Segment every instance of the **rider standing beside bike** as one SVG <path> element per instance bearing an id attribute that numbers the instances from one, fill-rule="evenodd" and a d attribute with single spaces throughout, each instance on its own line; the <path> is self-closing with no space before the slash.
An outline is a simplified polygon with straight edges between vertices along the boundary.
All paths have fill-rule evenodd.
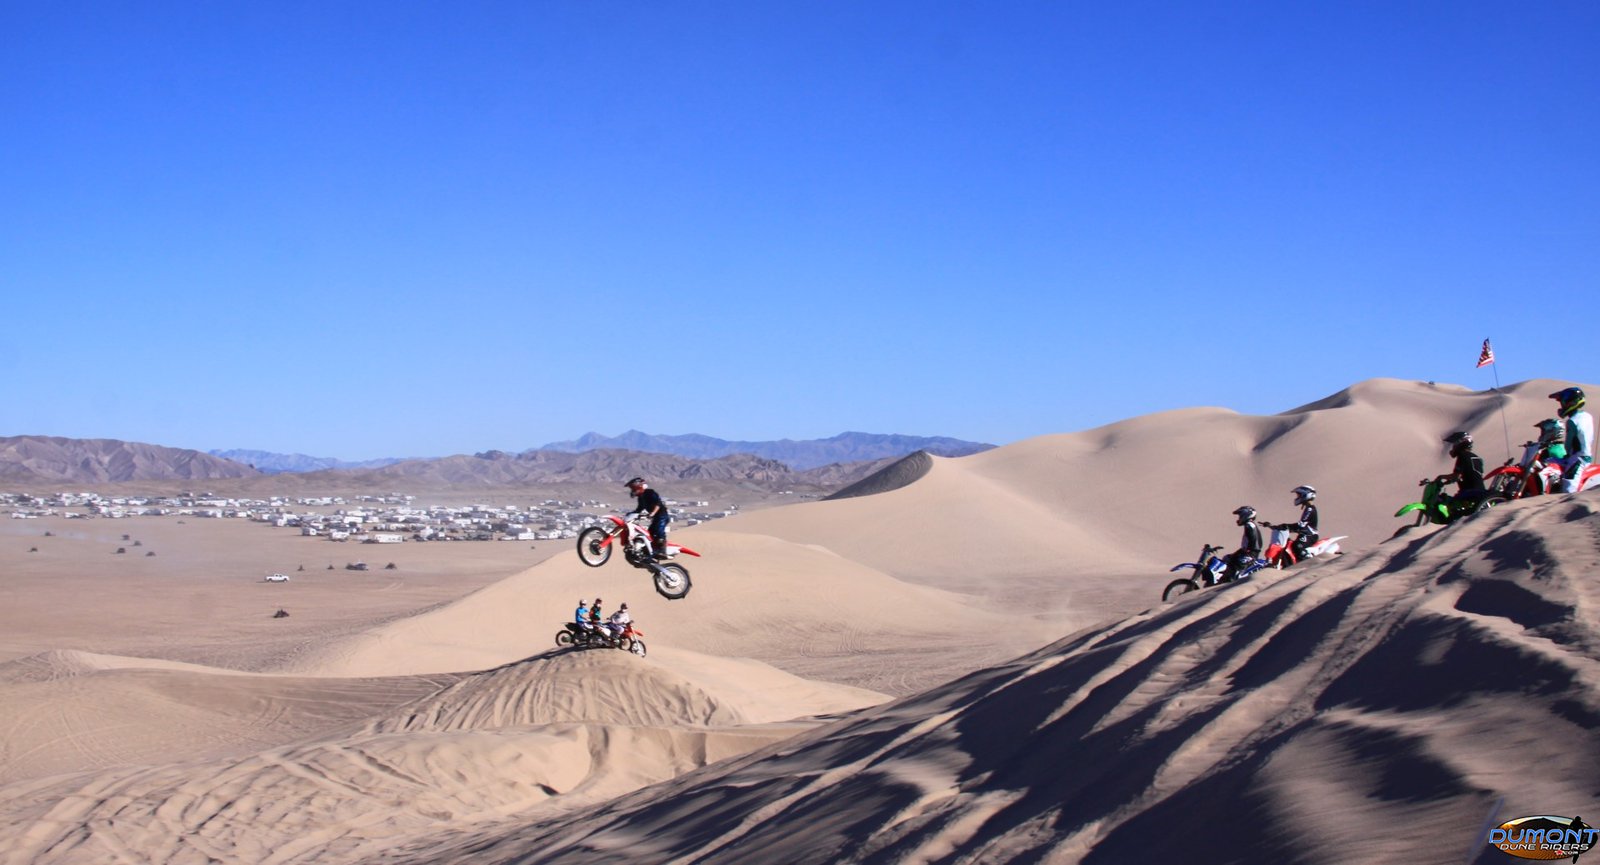
<path id="1" fill-rule="evenodd" d="M 1585 396 L 1582 390 L 1576 387 L 1570 387 L 1549 395 L 1553 399 L 1557 399 L 1560 406 L 1559 417 L 1565 420 L 1565 438 L 1566 456 L 1552 463 L 1561 466 L 1563 473 L 1562 491 L 1568 493 L 1576 492 L 1580 476 L 1584 467 L 1593 462 L 1593 443 L 1595 431 L 1593 418 L 1584 408 Z"/>
<path id="2" fill-rule="evenodd" d="M 1263 545 L 1260 529 L 1255 521 L 1256 513 L 1255 508 L 1248 506 L 1241 506 L 1232 512 L 1236 517 L 1237 525 L 1244 527 L 1240 549 L 1230 555 L 1220 582 L 1231 582 L 1239 572 L 1251 564 L 1262 553 Z"/>
<path id="3" fill-rule="evenodd" d="M 1306 550 L 1320 539 L 1318 528 L 1318 509 L 1314 502 L 1316 495 L 1314 487 L 1302 484 L 1291 491 L 1295 497 L 1294 504 L 1303 508 L 1297 523 L 1269 525 L 1273 528 L 1296 532 L 1291 546 L 1295 561 L 1303 561 L 1306 557 Z"/>
<path id="4" fill-rule="evenodd" d="M 670 515 L 660 494 L 649 487 L 642 477 L 635 477 L 626 484 L 632 496 L 638 499 L 638 505 L 632 513 L 644 513 L 650 516 L 649 532 L 655 557 L 659 559 L 667 557 L 667 526 Z"/>

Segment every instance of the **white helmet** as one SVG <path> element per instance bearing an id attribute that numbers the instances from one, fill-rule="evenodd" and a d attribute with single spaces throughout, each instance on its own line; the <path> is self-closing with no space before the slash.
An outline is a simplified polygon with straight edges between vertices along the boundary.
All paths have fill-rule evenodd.
<path id="1" fill-rule="evenodd" d="M 1295 496 L 1294 504 L 1303 506 L 1316 499 L 1316 490 L 1311 485 L 1302 485 L 1295 488 L 1291 491 Z"/>

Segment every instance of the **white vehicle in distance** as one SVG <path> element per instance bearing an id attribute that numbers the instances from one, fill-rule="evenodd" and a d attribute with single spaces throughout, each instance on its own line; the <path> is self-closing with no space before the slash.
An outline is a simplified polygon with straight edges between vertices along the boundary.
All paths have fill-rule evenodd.
<path id="1" fill-rule="evenodd" d="M 287 582 L 290 580 L 290 576 L 280 573 L 274 573 L 266 576 L 264 581 L 275 582 Z"/>

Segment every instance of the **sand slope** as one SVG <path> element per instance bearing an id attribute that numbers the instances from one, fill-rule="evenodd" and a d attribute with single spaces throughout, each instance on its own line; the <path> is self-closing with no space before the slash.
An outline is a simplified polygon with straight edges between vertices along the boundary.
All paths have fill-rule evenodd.
<path id="1" fill-rule="evenodd" d="M 1140 609 L 1156 596 L 1168 567 L 1195 558 L 1204 543 L 1236 545 L 1240 536 L 1230 511 L 1242 504 L 1253 504 L 1270 522 L 1292 521 L 1298 514 L 1288 490 L 1305 482 L 1318 487 L 1324 535 L 1350 535 L 1345 549 L 1371 548 L 1398 527 L 1393 512 L 1419 495 L 1417 480 L 1449 470 L 1442 437 L 1458 428 L 1474 432 L 1488 467 L 1505 460 L 1505 438 L 1499 412 L 1503 403 L 1514 453 L 1555 405 L 1545 396 L 1565 384 L 1541 379 L 1507 387 L 1505 393 L 1477 392 L 1454 386 L 1382 379 L 1363 382 L 1327 398 L 1276 416 L 1247 416 L 1216 408 L 1185 409 L 1140 417 L 1083 432 L 1039 437 L 960 459 L 933 458 L 925 476 L 879 495 L 813 503 L 745 515 L 721 528 L 823 545 L 839 555 L 905 581 L 990 597 L 996 606 L 1054 613 L 1058 626 L 1069 628 Z"/>
<path id="2" fill-rule="evenodd" d="M 330 679 L 254 675 L 158 660 L 115 657 L 81 652 L 54 651 L 0 665 L 0 783 L 64 772 L 141 763 L 155 763 L 238 756 L 364 722 L 372 716 L 433 692 L 454 679 L 450 676 L 377 679 Z"/>
<path id="3" fill-rule="evenodd" d="M 240 758 L 117 768 L 96 773 L 19 781 L 0 788 L 0 825 L 18 829 L 0 862 L 293 862 L 358 861 L 413 834 L 461 833 L 545 806 L 562 810 L 612 797 L 787 738 L 819 723 L 805 716 L 875 705 L 882 695 L 843 687 L 802 683 L 764 665 L 705 659 L 710 672 L 704 687 L 679 671 L 696 666 L 691 653 L 679 652 L 673 668 L 613 650 L 554 652 L 458 679 L 366 724 L 307 742 L 262 750 Z M 147 704 L 137 716 L 145 724 L 171 718 L 173 712 Z M 103 730 L 99 741 L 116 741 L 120 730 Z M 215 675 L 190 669 L 168 673 L 196 677 Z M 237 685 L 238 676 L 224 676 L 218 687 Z"/>
<path id="4" fill-rule="evenodd" d="M 719 765 L 568 819 L 472 842 L 415 851 L 406 862 L 750 862 L 1044 861 L 1093 863 L 1286 861 L 1339 863 L 1461 861 L 1497 797 L 1506 797 L 1502 817 L 1588 808 L 1600 759 L 1600 582 L 1600 503 L 1562 498 L 1516 504 L 1469 524 L 1394 541 L 1343 562 L 1251 581 L 1088 631 L 1031 655 L 802 735 L 782 748 Z"/>
<path id="5" fill-rule="evenodd" d="M 707 552 L 702 559 L 686 558 L 695 586 L 684 601 L 667 601 L 654 593 L 647 573 L 616 560 L 600 568 L 587 568 L 574 554 L 557 557 L 441 609 L 393 623 L 335 645 L 292 672 L 328 676 L 364 676 L 446 672 L 487 668 L 549 645 L 579 599 L 605 598 L 607 610 L 627 601 L 651 648 L 686 647 L 701 653 L 766 661 L 796 674 L 902 694 L 949 678 L 952 663 L 962 670 L 1005 658 L 1046 641 L 1044 626 L 975 607 L 964 598 L 945 591 L 906 583 L 838 556 L 821 547 L 764 536 L 723 531 L 703 526 L 680 533 L 683 541 Z M 917 665 L 916 658 L 935 658 L 932 666 Z"/>
<path id="6" fill-rule="evenodd" d="M 1497 798 L 1504 817 L 1586 810 L 1600 753 L 1600 497 L 1554 497 L 1517 503 L 1443 530 L 1420 529 L 1385 543 L 1417 480 L 1449 466 L 1438 438 L 1460 427 L 1497 442 L 1502 401 L 1516 442 L 1548 411 L 1555 382 L 1525 382 L 1504 396 L 1409 382 L 1373 381 L 1274 417 L 1193 408 L 1020 443 L 958 460 L 936 458 L 875 494 L 753 512 L 675 535 L 702 552 L 689 599 L 669 603 L 621 561 L 590 570 L 568 552 L 421 613 L 371 626 L 445 598 L 446 582 L 405 565 L 415 598 L 379 603 L 409 586 L 302 579 L 276 589 L 209 576 L 203 565 L 165 589 L 185 602 L 146 637 L 147 622 L 50 595 L 53 574 L 0 580 L 0 596 L 32 603 L 5 640 L 0 699 L 0 863 L 940 862 L 1460 862 Z M 1351 534 L 1350 555 L 1154 607 L 1170 565 L 1238 534 L 1227 511 L 1248 501 L 1276 520 L 1292 516 L 1287 489 L 1304 481 L 1318 485 L 1327 534 Z M 646 660 L 615 651 L 554 652 L 551 639 L 579 597 L 631 606 L 651 649 Z M 239 618 L 238 610 L 295 597 L 293 619 Z M 150 660 L 81 650 L 80 645 L 151 647 Z M 238 658 L 253 674 L 175 661 Z M 144 590 L 122 583 L 96 600 L 114 606 Z M 45 640 L 53 608 L 76 641 Z"/>
<path id="7" fill-rule="evenodd" d="M 958 459 L 921 456 L 926 472 L 911 483 L 874 495 L 763 510 L 674 534 L 706 556 L 683 559 L 696 578 L 690 598 L 675 604 L 654 596 L 645 573 L 616 562 L 591 570 L 564 554 L 444 609 L 371 631 L 282 667 L 286 673 L 347 676 L 401 675 L 482 669 L 524 656 L 548 639 L 579 597 L 605 596 L 611 608 L 627 600 L 654 644 L 689 647 L 708 654 L 759 659 L 798 674 L 902 695 L 1043 644 L 1059 634 L 1147 607 L 1158 595 L 1171 565 L 1193 559 L 1203 543 L 1237 543 L 1230 510 L 1251 501 L 1272 521 L 1295 517 L 1288 489 L 1307 480 L 1319 486 L 1325 535 L 1349 534 L 1345 549 L 1369 548 L 1395 530 L 1394 510 L 1417 495 L 1416 479 L 1448 469 L 1440 437 L 1458 428 L 1500 441 L 1498 408 L 1530 428 L 1553 404 L 1546 397 L 1559 383 L 1533 380 L 1496 394 L 1411 382 L 1375 379 L 1279 416 L 1251 417 L 1213 408 L 1165 412 L 1080 433 L 1043 437 Z"/>

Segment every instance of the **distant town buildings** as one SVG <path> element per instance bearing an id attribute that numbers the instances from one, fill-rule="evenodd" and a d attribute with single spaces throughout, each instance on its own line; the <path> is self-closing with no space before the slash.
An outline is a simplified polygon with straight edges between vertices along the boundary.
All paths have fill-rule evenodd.
<path id="1" fill-rule="evenodd" d="M 252 499 L 222 497 L 206 493 L 184 493 L 174 496 L 103 496 L 94 492 L 40 494 L 0 493 L 0 512 L 8 510 L 13 520 L 53 516 L 79 518 L 183 517 L 250 520 L 275 527 L 298 529 L 302 535 L 335 541 L 386 544 L 410 542 L 571 539 L 614 509 L 606 502 L 547 500 L 535 505 L 495 505 L 417 506 L 414 496 L 403 494 Z M 677 528 L 738 514 L 737 504 L 715 509 L 709 501 L 669 502 Z"/>

